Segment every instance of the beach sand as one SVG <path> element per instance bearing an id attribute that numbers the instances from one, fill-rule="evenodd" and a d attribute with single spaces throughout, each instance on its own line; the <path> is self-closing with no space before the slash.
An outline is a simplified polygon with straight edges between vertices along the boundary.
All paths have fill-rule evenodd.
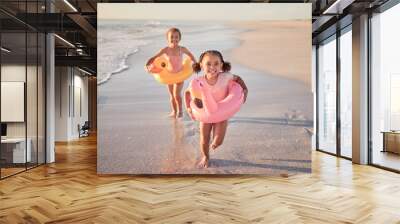
<path id="1" fill-rule="evenodd" d="M 249 89 L 249 95 L 247 101 L 236 115 L 230 119 L 224 143 L 215 151 L 210 151 L 210 168 L 202 169 L 195 167 L 200 158 L 199 139 L 199 124 L 191 120 L 186 113 L 182 119 L 171 119 L 166 117 L 170 110 L 166 87 L 156 82 L 153 77 L 142 70 L 146 60 L 166 44 L 163 36 L 153 40 L 153 44 L 142 47 L 139 52 L 128 58 L 129 69 L 112 76 L 110 80 L 98 86 L 98 173 L 103 174 L 251 174 L 286 175 L 311 172 L 311 138 L 313 99 L 309 86 L 304 82 L 307 78 L 288 79 L 287 75 L 279 73 L 273 74 L 266 70 L 253 68 L 240 58 L 234 59 L 235 52 L 246 46 L 246 50 L 254 52 L 255 44 L 246 45 L 247 34 L 240 27 L 244 24 L 237 24 L 223 29 L 206 32 L 188 34 L 183 31 L 184 37 L 183 44 L 198 57 L 200 53 L 208 49 L 219 49 L 227 59 L 232 61 L 232 73 L 240 75 L 245 81 Z M 274 62 L 286 67 L 293 62 L 282 59 Z M 297 75 L 310 73 L 310 67 L 304 66 Z M 254 53 L 254 59 L 249 61 L 259 60 Z M 189 84 L 186 80 L 184 90 Z M 258 36 L 255 30 L 252 34 Z"/>
<path id="2" fill-rule="evenodd" d="M 312 25 L 310 20 L 306 21 L 268 21 L 240 22 L 232 23 L 231 25 L 247 31 L 239 35 L 239 38 L 242 42 L 240 47 L 234 49 L 230 52 L 234 62 L 239 63 L 250 68 L 270 74 L 302 81 L 311 86 L 311 54 L 312 50 L 311 41 L 311 31 Z"/>

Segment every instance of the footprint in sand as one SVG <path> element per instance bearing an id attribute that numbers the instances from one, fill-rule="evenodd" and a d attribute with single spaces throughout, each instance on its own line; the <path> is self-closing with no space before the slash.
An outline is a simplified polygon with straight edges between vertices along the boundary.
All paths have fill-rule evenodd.
<path id="1" fill-rule="evenodd" d="M 289 121 L 296 120 L 297 118 L 298 111 L 294 109 L 293 109 L 289 110 L 290 111 L 284 113 L 284 117 Z"/>
<path id="2" fill-rule="evenodd" d="M 185 122 L 184 126 L 185 128 L 185 135 L 186 137 L 190 137 L 196 135 L 197 131 L 198 133 L 198 128 L 195 122 L 194 122 L 190 120 L 189 122 Z"/>
<path id="3" fill-rule="evenodd" d="M 302 123 L 307 122 L 307 118 L 306 117 L 303 113 L 302 111 L 296 109 L 292 109 L 287 112 L 284 113 L 284 117 L 285 117 L 287 124 L 292 123 Z"/>
<path id="4" fill-rule="evenodd" d="M 313 129 L 309 128 L 304 128 L 304 129 L 309 136 L 311 137 L 313 134 Z"/>
<path id="5" fill-rule="evenodd" d="M 195 133 L 198 133 L 198 129 L 195 127 L 186 127 L 185 137 L 193 137 L 197 134 Z"/>
<path id="6" fill-rule="evenodd" d="M 182 119 L 181 117 L 182 121 L 187 122 L 193 121 L 192 120 L 187 113 L 184 113 Z"/>

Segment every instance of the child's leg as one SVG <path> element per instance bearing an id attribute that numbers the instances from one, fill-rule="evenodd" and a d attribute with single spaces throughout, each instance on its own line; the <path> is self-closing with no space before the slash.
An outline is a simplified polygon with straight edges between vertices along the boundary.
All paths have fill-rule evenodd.
<path id="1" fill-rule="evenodd" d="M 176 109 L 176 103 L 174 98 L 173 89 L 174 91 L 174 86 L 172 83 L 171 85 L 167 85 L 168 90 L 170 99 L 170 103 L 172 111 L 171 112 L 169 115 L 169 117 L 175 117 L 176 115 L 177 110 Z"/>
<path id="2" fill-rule="evenodd" d="M 202 156 L 202 158 L 200 162 L 199 161 L 199 166 L 204 167 L 208 167 L 209 155 L 209 146 L 212 124 L 208 124 L 206 123 L 200 122 L 200 145 Z"/>
<path id="3" fill-rule="evenodd" d="M 222 144 L 226 133 L 228 122 L 227 120 L 215 124 L 213 130 L 213 140 L 211 146 L 211 147 L 213 150 L 215 149 Z"/>
<path id="4" fill-rule="evenodd" d="M 182 117 L 182 100 L 181 93 L 183 86 L 183 82 L 175 84 L 174 85 L 173 93 L 174 97 L 176 106 L 177 117 Z"/>

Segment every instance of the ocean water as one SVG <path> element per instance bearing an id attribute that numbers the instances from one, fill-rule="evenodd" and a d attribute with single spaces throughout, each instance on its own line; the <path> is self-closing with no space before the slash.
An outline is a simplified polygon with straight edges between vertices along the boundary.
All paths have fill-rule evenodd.
<path id="1" fill-rule="evenodd" d="M 167 30 L 172 27 L 178 27 L 184 34 L 203 33 L 207 31 L 222 29 L 224 25 L 211 23 L 197 22 L 169 21 L 137 20 L 133 21 L 129 20 L 98 20 L 98 50 L 97 55 L 98 85 L 102 84 L 109 80 L 113 74 L 117 74 L 129 68 L 127 62 L 127 58 L 133 54 L 137 53 L 145 46 L 154 43 L 154 41 L 165 39 Z"/>

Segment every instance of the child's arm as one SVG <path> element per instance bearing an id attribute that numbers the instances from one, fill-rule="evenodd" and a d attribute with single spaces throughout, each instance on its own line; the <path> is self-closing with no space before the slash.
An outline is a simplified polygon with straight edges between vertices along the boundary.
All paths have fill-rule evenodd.
<path id="1" fill-rule="evenodd" d="M 166 48 L 161 49 L 155 56 L 154 56 L 149 59 L 146 64 L 146 67 L 150 65 L 155 59 L 165 53 L 166 53 Z"/>
<path id="2" fill-rule="evenodd" d="M 245 102 L 247 97 L 248 91 L 248 89 L 245 83 L 240 76 L 234 75 L 233 76 L 233 80 L 239 84 L 243 89 L 244 95 L 244 102 Z"/>
<path id="3" fill-rule="evenodd" d="M 194 115 L 193 117 L 192 111 L 190 107 L 191 95 L 189 91 L 185 91 L 184 96 L 185 94 L 184 98 L 185 96 L 185 106 L 186 110 L 190 116 L 193 121 L 194 119 Z"/>
<path id="4" fill-rule="evenodd" d="M 184 53 L 189 56 L 189 58 L 193 61 L 191 62 L 196 63 L 197 62 L 194 56 L 193 55 L 187 48 L 183 47 L 182 48 L 183 53 Z"/>

